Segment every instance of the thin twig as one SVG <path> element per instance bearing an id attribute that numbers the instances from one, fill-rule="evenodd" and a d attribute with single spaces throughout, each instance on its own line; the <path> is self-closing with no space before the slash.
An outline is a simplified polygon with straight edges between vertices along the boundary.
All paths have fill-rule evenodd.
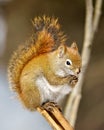
<path id="1" fill-rule="evenodd" d="M 49 113 L 44 109 L 42 107 L 38 107 L 37 110 L 38 112 L 42 114 L 49 123 L 53 129 L 60 130 L 64 130 L 60 127 L 61 126 L 54 121 L 56 120 L 53 120 Z"/>
<path id="2" fill-rule="evenodd" d="M 101 15 L 101 8 L 103 1 L 104 0 L 96 0 L 95 9 L 94 17 L 93 22 L 93 35 L 94 35 L 98 27 L 99 20 Z"/>
<path id="3" fill-rule="evenodd" d="M 38 106 L 37 111 L 43 115 L 49 123 L 54 130 L 73 130 L 72 126 L 70 124 L 64 117 L 57 107 L 55 106 L 53 107 L 48 111 L 49 110 L 47 110 L 43 107 L 39 107 Z"/>
<path id="4" fill-rule="evenodd" d="M 84 41 L 83 45 L 82 54 L 82 68 L 84 68 L 83 73 L 80 74 L 79 80 L 76 87 L 75 88 L 71 94 L 68 98 L 68 99 L 65 109 L 64 114 L 66 118 L 70 121 L 73 127 L 75 126 L 75 122 L 77 117 L 77 113 L 79 105 L 81 98 L 81 93 L 83 84 L 86 71 L 87 67 L 89 63 L 91 51 L 92 42 L 94 37 L 95 32 L 97 29 L 101 12 L 101 10 L 102 0 L 96 0 L 95 10 L 94 19 L 93 18 L 93 7 L 92 0 L 86 0 L 86 13 L 85 30 Z"/>

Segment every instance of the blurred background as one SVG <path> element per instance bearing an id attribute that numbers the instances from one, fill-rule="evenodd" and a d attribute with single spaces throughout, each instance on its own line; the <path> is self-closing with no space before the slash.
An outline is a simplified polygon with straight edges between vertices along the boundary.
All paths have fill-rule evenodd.
<path id="1" fill-rule="evenodd" d="M 80 52 L 81 52 L 83 40 L 84 31 L 85 13 L 85 1 L 83 0 L 44 0 L 0 0 L 0 130 L 36 130 L 34 129 L 43 130 L 51 130 L 51 128 L 48 124 L 40 114 L 36 112 L 30 112 L 22 106 L 16 98 L 14 93 L 10 91 L 7 78 L 7 69 L 9 60 L 14 50 L 16 50 L 17 46 L 25 42 L 28 37 L 31 36 L 32 28 L 31 20 L 36 16 L 41 16 L 45 14 L 49 16 L 54 16 L 59 18 L 59 21 L 62 26 L 62 30 L 66 33 L 68 37 L 67 44 L 70 45 L 74 41 L 76 41 L 79 47 Z M 83 86 L 82 95 L 82 99 L 80 104 L 75 130 L 104 130 L 104 3 L 103 5 L 102 12 L 99 27 L 96 34 L 94 39 L 94 43 L 92 47 L 92 50 L 90 62 L 86 75 L 85 81 Z"/>

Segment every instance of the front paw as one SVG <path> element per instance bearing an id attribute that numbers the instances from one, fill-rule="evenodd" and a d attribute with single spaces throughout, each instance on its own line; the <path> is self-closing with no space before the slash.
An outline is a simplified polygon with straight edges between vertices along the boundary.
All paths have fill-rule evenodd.
<path id="1" fill-rule="evenodd" d="M 70 81 L 70 84 L 73 88 L 75 86 L 78 81 L 78 77 L 75 76 L 74 75 Z"/>

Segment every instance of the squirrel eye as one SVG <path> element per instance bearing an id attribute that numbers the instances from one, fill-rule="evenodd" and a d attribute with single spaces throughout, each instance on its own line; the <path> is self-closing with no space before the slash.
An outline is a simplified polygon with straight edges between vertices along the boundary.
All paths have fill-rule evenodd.
<path id="1" fill-rule="evenodd" d="M 72 65 L 72 61 L 69 59 L 67 59 L 65 64 L 68 66 Z"/>

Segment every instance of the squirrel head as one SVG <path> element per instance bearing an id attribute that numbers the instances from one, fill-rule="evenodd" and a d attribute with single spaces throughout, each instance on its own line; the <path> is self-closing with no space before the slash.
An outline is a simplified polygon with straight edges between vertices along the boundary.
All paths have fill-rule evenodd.
<path id="1" fill-rule="evenodd" d="M 80 74 L 81 64 L 81 58 L 79 54 L 77 45 L 74 41 L 74 43 L 72 43 L 70 47 L 69 47 L 65 45 L 64 44 L 59 46 L 57 50 L 54 52 L 53 51 L 54 58 L 53 60 L 52 58 L 52 63 L 53 63 L 55 64 L 51 66 L 53 66 L 53 70 L 56 74 L 57 75 L 64 77 L 71 75 L 74 76 L 74 75 L 78 77 L 79 72 Z M 54 60 L 54 63 L 53 61 Z"/>

